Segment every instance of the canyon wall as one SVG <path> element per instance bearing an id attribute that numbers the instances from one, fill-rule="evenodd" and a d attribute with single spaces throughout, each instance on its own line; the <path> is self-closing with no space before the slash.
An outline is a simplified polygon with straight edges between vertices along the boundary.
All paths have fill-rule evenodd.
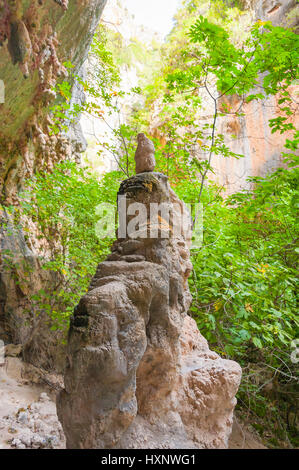
<path id="1" fill-rule="evenodd" d="M 288 151 L 283 147 L 287 138 L 292 138 L 292 132 L 285 132 L 283 135 L 278 132 L 273 134 L 269 125 L 269 120 L 275 118 L 280 115 L 280 111 L 278 103 L 279 96 L 271 96 L 265 100 L 252 101 L 249 103 L 244 103 L 242 107 L 243 116 L 218 117 L 217 131 L 225 136 L 224 141 L 229 149 L 235 153 L 244 156 L 239 158 L 229 157 L 224 158 L 220 155 L 213 158 L 212 165 L 215 172 L 210 174 L 210 178 L 225 188 L 225 196 L 235 192 L 251 186 L 247 178 L 253 176 L 259 176 L 263 177 L 272 172 L 280 166 L 283 166 L 282 152 Z M 230 106 L 232 111 L 238 110 L 240 103 L 236 96 L 225 98 L 226 105 Z M 298 113 L 297 115 L 296 104 L 293 108 L 294 113 L 290 120 L 296 127 L 298 124 Z M 294 99 L 296 94 L 296 88 L 294 86 L 289 90 Z"/>
<path id="2" fill-rule="evenodd" d="M 1 57 L 0 78 L 4 84 L 4 103 L 0 104 L 1 121 L 0 136 L 1 141 L 0 152 L 0 189 L 2 201 L 13 202 L 24 178 L 32 175 L 33 171 L 44 165 L 51 168 L 55 162 L 68 155 L 81 152 L 84 147 L 81 142 L 71 136 L 49 136 L 51 120 L 49 107 L 54 103 L 56 96 L 52 88 L 68 74 L 63 63 L 69 60 L 74 66 L 74 72 L 80 74 L 80 70 L 87 56 L 90 44 L 106 0 L 64 0 L 58 1 L 52 0 L 38 1 L 2 0 L 0 4 L 1 11 L 0 30 L 0 53 Z"/>
<path id="3" fill-rule="evenodd" d="M 6 342 L 23 343 L 27 344 L 26 359 L 47 368 L 55 366 L 63 355 L 57 345 L 56 333 L 49 334 L 49 326 L 46 318 L 36 318 L 33 304 L 30 299 L 38 290 L 56 282 L 55 276 L 40 269 L 37 253 L 40 246 L 36 233 L 24 233 L 12 224 L 12 207 L 18 207 L 18 195 L 23 187 L 24 179 L 32 176 L 36 170 L 53 168 L 54 164 L 65 158 L 77 158 L 85 147 L 85 140 L 77 123 L 71 126 L 67 134 L 51 135 L 50 127 L 51 123 L 50 108 L 58 98 L 53 90 L 54 86 L 65 78 L 67 73 L 63 63 L 69 60 L 74 66 L 74 72 L 80 75 L 94 33 L 107 0 L 0 0 L 0 78 L 4 91 L 0 106 L 1 125 L 0 130 L 0 329 L 0 338 Z M 82 91 L 74 86 L 72 99 L 82 100 Z M 42 247 L 45 255 L 47 247 Z"/>
<path id="4" fill-rule="evenodd" d="M 254 9 L 256 18 L 265 21 L 271 21 L 274 26 L 280 26 L 289 28 L 298 27 L 298 22 L 299 8 L 297 0 L 242 0 L 243 8 L 249 8 Z"/>

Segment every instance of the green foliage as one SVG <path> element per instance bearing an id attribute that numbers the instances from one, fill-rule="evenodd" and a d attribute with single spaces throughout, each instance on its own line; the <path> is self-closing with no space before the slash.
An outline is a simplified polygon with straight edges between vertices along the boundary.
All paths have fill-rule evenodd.
<path id="1" fill-rule="evenodd" d="M 268 446 L 297 446 L 296 411 L 296 389 L 298 382 L 298 367 L 291 361 L 292 342 L 298 338 L 299 330 L 297 291 L 298 241 L 298 214 L 299 200 L 298 183 L 299 179 L 296 153 L 287 154 L 287 167 L 279 169 L 265 178 L 251 178 L 252 188 L 224 199 L 217 186 L 205 185 L 202 198 L 204 208 L 203 247 L 192 254 L 193 271 L 189 283 L 193 298 L 191 313 L 196 320 L 201 333 L 208 339 L 210 347 L 226 358 L 236 360 L 243 366 L 243 377 L 238 396 L 240 410 L 251 417 L 261 435 L 268 439 Z M 198 189 L 196 181 L 191 184 L 188 179 L 181 179 L 175 190 L 186 202 L 193 201 Z M 297 146 L 295 138 L 288 146 L 296 152 Z"/>
<path id="2" fill-rule="evenodd" d="M 298 146 L 298 133 L 294 133 L 294 138 L 286 140 L 286 150 L 283 154 L 287 168 L 282 168 L 265 178 L 251 178 L 252 189 L 223 200 L 216 188 L 209 188 L 206 181 L 201 197 L 204 207 L 204 241 L 202 249 L 193 256 L 194 269 L 190 284 L 194 300 L 191 310 L 198 323 L 199 329 L 220 354 L 238 360 L 244 368 L 245 373 L 240 388 L 239 396 L 242 406 L 249 409 L 253 415 L 265 418 L 268 409 L 269 427 L 294 446 L 295 426 L 287 428 L 289 408 L 292 401 L 290 397 L 298 381 L 295 367 L 290 358 L 292 341 L 298 336 L 298 325 L 296 287 L 297 278 L 296 267 L 298 260 L 298 176 L 296 151 Z M 291 31 L 260 22 L 254 25 L 243 44 L 235 45 L 226 29 L 200 16 L 189 30 L 190 41 L 181 52 L 181 63 L 166 76 L 168 87 L 167 101 L 176 104 L 178 95 L 190 104 L 197 101 L 201 89 L 205 89 L 214 103 L 214 120 L 211 134 L 205 138 L 205 144 L 210 153 L 207 161 L 199 163 L 211 172 L 213 164 L 211 156 L 219 154 L 226 156 L 217 132 L 217 115 L 232 114 L 230 109 L 220 108 L 222 95 L 236 94 L 247 101 L 264 99 L 268 95 L 279 95 L 280 114 L 268 122 L 272 132 L 296 131 L 290 119 L 296 105 L 291 95 L 289 87 L 298 76 L 298 37 Z M 186 179 L 179 184 L 186 194 L 195 194 Z M 264 394 L 270 383 L 272 392 L 268 396 Z M 203 181 L 208 173 L 204 170 L 200 172 Z M 268 407 L 270 396 L 274 402 Z"/>
<path id="3" fill-rule="evenodd" d="M 198 320 L 199 328 L 212 343 L 217 344 L 218 338 L 224 346 L 223 353 L 241 360 L 249 347 L 263 348 L 264 361 L 270 360 L 278 366 L 277 360 L 273 360 L 273 352 L 290 347 L 290 343 L 298 334 L 298 319 L 296 315 L 296 264 L 298 256 L 296 249 L 298 226 L 297 216 L 298 206 L 298 170 L 279 170 L 266 179 L 254 178 L 255 185 L 253 190 L 234 195 L 225 202 L 219 194 L 213 204 L 205 203 L 205 214 L 204 245 L 199 254 L 194 255 L 194 269 L 196 274 L 197 284 L 190 280 L 195 300 L 192 308 Z"/>
<path id="4" fill-rule="evenodd" d="M 160 64 L 160 44 L 153 38 L 150 44 L 143 44 L 138 38 L 134 37 L 124 39 L 120 33 L 111 29 L 105 29 L 105 33 L 107 38 L 107 42 L 106 47 L 108 47 L 112 54 L 114 62 L 119 69 L 124 68 L 129 69 L 134 68 L 140 79 L 141 84 L 144 85 L 152 82 L 152 72 L 155 72 Z"/>
<path id="5" fill-rule="evenodd" d="M 116 195 L 120 180 L 119 171 L 106 175 L 100 182 L 83 169 L 78 167 L 74 162 L 66 161 L 57 165 L 51 173 L 41 172 L 36 174 L 34 178 L 27 182 L 27 188 L 22 197 L 22 213 L 27 219 L 34 223 L 38 236 L 46 245 L 49 255 L 45 257 L 41 255 L 40 262 L 43 269 L 51 273 L 56 278 L 56 287 L 51 286 L 51 290 L 43 289 L 32 298 L 37 313 L 46 312 L 52 320 L 52 328 L 66 329 L 74 307 L 86 290 L 97 265 L 106 255 L 109 250 L 112 240 L 108 238 L 104 239 L 98 239 L 95 232 L 95 227 L 98 220 L 96 208 L 100 203 L 105 202 L 113 203 L 116 199 Z M 23 224 L 24 233 L 29 233 L 30 228 Z"/>

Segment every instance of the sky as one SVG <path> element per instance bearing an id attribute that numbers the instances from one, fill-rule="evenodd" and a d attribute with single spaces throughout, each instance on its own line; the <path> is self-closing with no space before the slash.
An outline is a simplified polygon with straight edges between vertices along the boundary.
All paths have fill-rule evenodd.
<path id="1" fill-rule="evenodd" d="M 181 0 L 124 0 L 124 4 L 133 15 L 134 13 L 137 24 L 142 24 L 160 33 L 163 38 L 169 33 L 172 28 L 173 24 L 172 18 L 181 2 Z"/>

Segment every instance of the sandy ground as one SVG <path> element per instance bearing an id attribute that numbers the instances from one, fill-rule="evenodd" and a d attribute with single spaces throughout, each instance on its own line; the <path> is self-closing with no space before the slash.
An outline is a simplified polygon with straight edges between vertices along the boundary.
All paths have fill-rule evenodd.
<path id="1" fill-rule="evenodd" d="M 22 377 L 22 362 L 17 358 L 9 358 L 4 365 L 0 366 L 0 449 L 23 448 L 65 448 L 65 442 L 61 427 L 56 415 L 55 392 L 51 393 L 48 387 L 44 386 L 28 384 L 26 380 Z M 258 449 L 265 448 L 257 436 L 248 430 L 239 420 L 235 420 L 229 443 L 229 448 L 234 449 Z"/>

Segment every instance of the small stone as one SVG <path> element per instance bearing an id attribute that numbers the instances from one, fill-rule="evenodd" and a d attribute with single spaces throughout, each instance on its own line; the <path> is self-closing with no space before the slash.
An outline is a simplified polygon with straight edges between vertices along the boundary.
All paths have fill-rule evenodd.
<path id="1" fill-rule="evenodd" d="M 21 444 L 21 443 L 20 439 L 14 439 L 11 441 L 11 445 L 16 447 Z"/>
<path id="2" fill-rule="evenodd" d="M 21 443 L 17 445 L 16 448 L 20 449 L 24 449 L 27 447 L 22 443 Z"/>
<path id="3" fill-rule="evenodd" d="M 49 435 L 51 436 L 46 436 L 45 438 L 47 442 L 47 445 L 51 448 L 52 448 L 57 445 L 58 445 L 59 441 L 58 437 L 57 436 L 53 436 Z"/>
<path id="4" fill-rule="evenodd" d="M 46 439 L 41 435 L 37 434 L 35 435 L 33 435 L 31 442 L 32 447 L 35 448 L 42 448 L 46 447 L 47 443 Z"/>

